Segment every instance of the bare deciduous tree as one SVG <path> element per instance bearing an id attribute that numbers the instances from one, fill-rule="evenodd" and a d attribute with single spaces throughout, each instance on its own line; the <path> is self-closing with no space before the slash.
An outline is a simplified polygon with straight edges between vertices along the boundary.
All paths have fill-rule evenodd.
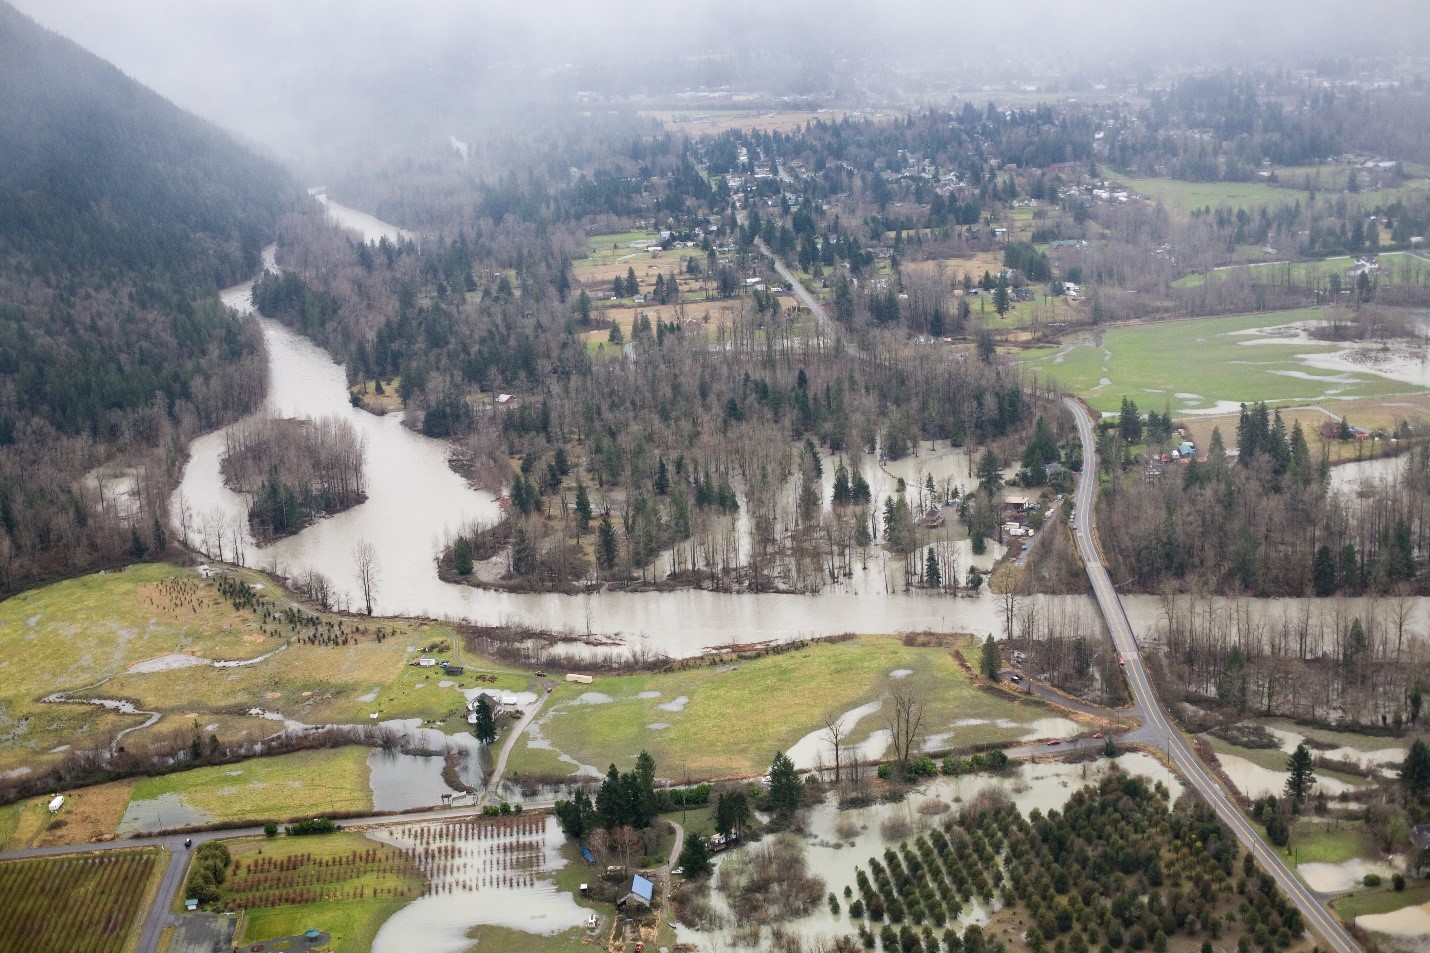
<path id="1" fill-rule="evenodd" d="M 379 574 L 376 548 L 371 542 L 363 541 L 354 547 L 352 555 L 364 601 L 367 616 L 373 615 L 373 599 L 378 587 Z"/>
<path id="2" fill-rule="evenodd" d="M 825 738 L 831 747 L 833 755 L 834 781 L 837 785 L 842 779 L 842 758 L 843 742 L 848 733 L 846 727 L 843 723 L 842 716 L 836 713 L 825 714 L 823 721 L 825 728 Z"/>
<path id="3" fill-rule="evenodd" d="M 916 743 L 920 740 L 924 713 L 924 706 L 910 687 L 901 686 L 890 692 L 888 722 L 896 757 L 901 767 L 906 767 Z"/>

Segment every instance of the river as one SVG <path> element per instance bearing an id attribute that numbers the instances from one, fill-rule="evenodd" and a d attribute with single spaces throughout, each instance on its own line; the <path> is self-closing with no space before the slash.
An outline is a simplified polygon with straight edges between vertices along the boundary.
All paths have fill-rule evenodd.
<path id="1" fill-rule="evenodd" d="M 403 427 L 400 413 L 379 417 L 350 406 L 344 370 L 322 348 L 274 321 L 259 316 L 269 359 L 269 393 L 260 413 L 292 417 L 336 416 L 351 422 L 366 442 L 367 501 L 264 548 L 256 545 L 246 527 L 247 499 L 224 486 L 220 472 L 226 432 L 218 431 L 197 438 L 171 508 L 176 531 L 198 550 L 232 559 L 237 537 L 245 564 L 287 575 L 316 570 L 329 578 L 349 608 L 361 605 L 353 549 L 367 541 L 377 548 L 378 578 L 373 604 L 377 613 L 465 620 L 480 624 L 520 623 L 551 631 L 618 636 L 624 643 L 672 656 L 692 656 L 712 647 L 770 640 L 779 641 L 846 633 L 923 631 L 1002 633 L 998 604 L 986 591 L 973 599 L 902 591 L 886 581 L 900 574 L 876 555 L 845 584 L 817 595 L 735 594 L 690 590 L 656 593 L 601 592 L 592 595 L 514 594 L 443 583 L 436 574 L 436 555 L 455 529 L 474 520 L 496 520 L 499 511 L 492 495 L 472 489 L 446 465 L 450 446 Z M 916 483 L 927 469 L 938 479 L 968 473 L 963 454 L 925 449 L 870 483 L 883 490 L 892 475 Z M 326 200 L 329 215 L 369 241 L 398 234 L 396 228 Z M 222 292 L 227 305 L 252 313 L 251 281 Z M 966 571 L 971 556 L 960 552 L 961 571 Z M 275 267 L 271 249 L 265 264 Z"/>

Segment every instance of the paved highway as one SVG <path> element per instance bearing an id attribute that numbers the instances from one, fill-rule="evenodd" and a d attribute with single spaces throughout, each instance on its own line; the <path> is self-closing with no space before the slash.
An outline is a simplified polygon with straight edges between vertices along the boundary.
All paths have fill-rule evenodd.
<path id="1" fill-rule="evenodd" d="M 1098 603 L 1116 648 L 1125 661 L 1126 676 L 1135 700 L 1145 719 L 1138 738 L 1164 749 L 1182 774 L 1210 805 L 1298 907 L 1309 926 L 1319 933 L 1336 953 L 1357 953 L 1360 948 L 1340 923 L 1282 861 L 1279 855 L 1262 841 L 1249 822 L 1194 753 L 1180 731 L 1173 725 L 1156 695 L 1145 668 L 1133 629 L 1103 564 L 1095 540 L 1094 497 L 1097 485 L 1097 461 L 1092 419 L 1086 407 L 1072 398 L 1064 399 L 1074 415 L 1082 444 L 1083 466 L 1075 497 L 1077 523 L 1074 534 Z"/>

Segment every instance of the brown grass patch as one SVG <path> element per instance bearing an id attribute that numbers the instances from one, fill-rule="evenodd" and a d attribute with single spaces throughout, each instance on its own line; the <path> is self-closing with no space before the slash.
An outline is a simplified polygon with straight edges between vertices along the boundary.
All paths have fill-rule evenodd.
<path id="1" fill-rule="evenodd" d="M 131 779 L 75 790 L 66 794 L 66 802 L 58 814 L 49 820 L 35 841 L 34 846 L 51 846 L 83 844 L 112 838 L 127 807 L 135 782 Z M 47 813 L 48 798 L 39 798 L 32 802 Z"/>

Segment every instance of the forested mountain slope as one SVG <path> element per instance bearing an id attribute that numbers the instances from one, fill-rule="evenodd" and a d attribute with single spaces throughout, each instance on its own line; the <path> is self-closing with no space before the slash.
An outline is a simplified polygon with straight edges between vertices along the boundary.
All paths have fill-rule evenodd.
<path id="1" fill-rule="evenodd" d="M 163 546 L 164 503 L 188 436 L 236 417 L 262 399 L 264 380 L 261 341 L 254 328 L 219 305 L 217 289 L 253 273 L 280 212 L 295 193 L 280 168 L 242 148 L 214 126 L 176 107 L 106 63 L 0 2 L 0 593 L 53 574 L 73 572 Z M 133 468 L 138 492 L 128 501 L 101 500 L 100 484 L 85 474 L 102 464 Z"/>

